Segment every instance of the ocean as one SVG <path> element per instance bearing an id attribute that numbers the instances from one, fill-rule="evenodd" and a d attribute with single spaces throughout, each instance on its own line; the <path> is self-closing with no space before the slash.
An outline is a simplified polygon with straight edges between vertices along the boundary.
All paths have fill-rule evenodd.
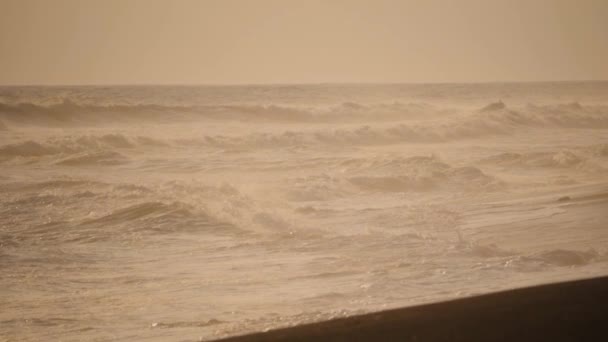
<path id="1" fill-rule="evenodd" d="M 558 82 L 550 83 L 428 84 L 353 84 L 214 86 L 0 86 L 0 336 L 8 341 L 58 340 L 65 341 L 199 341 L 381 310 L 463 297 L 537 284 L 608 275 L 608 82 Z"/>

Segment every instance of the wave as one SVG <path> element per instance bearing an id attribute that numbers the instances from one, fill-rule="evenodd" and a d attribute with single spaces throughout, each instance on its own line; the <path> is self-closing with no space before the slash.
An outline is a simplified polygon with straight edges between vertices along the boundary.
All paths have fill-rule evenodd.
<path id="1" fill-rule="evenodd" d="M 356 189 L 348 184 L 347 180 L 325 174 L 289 179 L 289 189 L 286 194 L 288 200 L 297 202 L 302 201 L 324 201 L 342 197 L 353 193 Z"/>
<path id="2" fill-rule="evenodd" d="M 476 116 L 484 120 L 493 121 L 504 124 L 510 124 L 522 126 L 549 127 L 578 128 L 608 128 L 608 106 L 602 105 L 584 106 L 577 102 L 562 104 L 543 105 L 529 104 L 523 108 L 513 109 L 508 107 L 502 102 L 498 102 L 489 104 L 479 110 Z"/>
<path id="3" fill-rule="evenodd" d="M 169 217 L 180 218 L 180 219 L 193 216 L 192 207 L 182 203 L 176 202 L 171 204 L 167 204 L 160 202 L 145 202 L 119 209 L 101 217 L 91 220 L 84 221 L 84 224 L 99 224 L 103 225 L 108 224 L 122 224 L 131 221 L 147 218 L 161 219 Z"/>
<path id="4" fill-rule="evenodd" d="M 601 145 L 596 145 L 576 150 L 563 149 L 558 151 L 546 152 L 522 153 L 512 153 L 512 152 L 496 154 L 485 158 L 481 160 L 482 164 L 502 167 L 507 168 L 517 167 L 524 168 L 564 169 L 573 169 L 588 172 L 605 172 L 604 168 L 596 162 L 595 158 L 604 156 L 605 146 Z"/>
<path id="5" fill-rule="evenodd" d="M 533 259 L 537 259 L 548 264 L 559 266 L 579 266 L 588 264 L 592 262 L 600 256 L 598 252 L 594 250 L 582 251 L 557 249 L 546 251 L 536 254 L 531 257 Z"/>
<path id="6" fill-rule="evenodd" d="M 117 148 L 131 148 L 135 145 L 127 138 L 123 135 L 119 134 L 107 134 L 102 136 L 84 136 L 77 139 L 75 143 L 86 146 L 98 148 L 102 146 L 107 146 Z"/>
<path id="7" fill-rule="evenodd" d="M 430 112 L 438 112 L 435 108 L 429 105 L 416 103 L 406 104 L 397 102 L 369 105 L 347 102 L 338 105 L 322 107 L 304 107 L 276 105 L 225 105 L 191 106 L 177 106 L 142 104 L 130 105 L 91 105 L 79 104 L 69 100 L 49 105 L 43 105 L 32 103 L 22 103 L 12 104 L 0 103 L 0 117 L 8 121 L 24 124 L 82 124 L 93 123 L 122 122 L 132 120 L 159 120 L 164 121 L 208 119 L 219 120 L 298 122 L 333 122 L 338 123 L 347 121 L 370 120 L 380 121 L 389 120 L 401 120 L 411 118 L 426 118 Z"/>
<path id="8" fill-rule="evenodd" d="M 479 257 L 488 258 L 506 258 L 506 263 L 502 266 L 515 267 L 524 270 L 529 270 L 542 269 L 548 266 L 557 266 L 561 267 L 568 266 L 583 266 L 598 261 L 606 260 L 608 254 L 602 254 L 592 248 L 584 251 L 579 250 L 559 249 L 552 249 L 526 254 L 520 254 L 515 251 L 502 249 L 494 244 L 486 245 L 468 241 L 463 238 L 458 230 L 458 241 L 454 248 L 458 251 L 463 252 Z"/>
<path id="9" fill-rule="evenodd" d="M 461 239 L 455 247 L 457 251 L 466 253 L 476 257 L 489 258 L 496 258 L 501 261 L 501 267 L 512 267 L 520 271 L 537 271 L 546 270 L 547 267 L 570 267 L 583 266 L 596 262 L 606 260 L 607 255 L 602 254 L 593 249 L 586 250 L 552 249 L 524 255 L 511 250 L 507 250 L 500 248 L 494 244 L 484 245 L 473 242 L 468 242 Z"/>
<path id="10" fill-rule="evenodd" d="M 400 192 L 409 190 L 418 191 L 430 190 L 440 183 L 446 180 L 446 174 L 451 168 L 448 164 L 441 162 L 436 156 L 416 156 L 407 158 L 374 158 L 367 160 L 349 160 L 342 163 L 344 172 L 356 175 L 349 178 L 350 182 L 363 189 L 387 192 Z"/>
<path id="11" fill-rule="evenodd" d="M 155 185 L 143 185 L 135 183 L 104 183 L 80 179 L 60 178 L 48 181 L 4 183 L 0 189 L 3 206 L 0 206 L 0 216 L 21 222 L 12 230 L 11 243 L 42 243 L 50 241 L 68 241 L 89 242 L 138 238 L 145 234 L 164 234 L 174 232 L 201 232 L 220 235 L 237 233 L 241 236 L 251 231 L 289 232 L 290 223 L 274 210 L 270 212 L 256 200 L 245 195 L 231 185 L 211 186 L 198 183 L 173 181 Z"/>
<path id="12" fill-rule="evenodd" d="M 107 134 L 99 136 L 92 135 L 80 136 L 65 136 L 57 138 L 51 138 L 41 142 L 29 140 L 17 143 L 0 146 L 0 160 L 18 157 L 33 158 L 37 158 L 49 156 L 56 156 L 58 164 L 68 165 L 85 164 L 95 163 L 96 159 L 99 163 L 106 164 L 114 164 L 114 162 L 103 162 L 111 159 L 125 161 L 127 158 L 117 151 L 138 148 L 169 146 L 166 142 L 149 137 L 142 136 L 128 137 L 121 134 Z"/>
<path id="13" fill-rule="evenodd" d="M 580 128 L 597 129 L 608 128 L 608 107 L 599 107 L 600 109 L 586 109 L 582 112 L 552 112 L 536 111 L 521 112 L 512 110 L 505 107 L 477 112 L 471 115 L 464 115 L 452 116 L 438 120 L 433 120 L 406 122 L 388 125 L 377 124 L 344 128 L 305 130 L 289 130 L 278 133 L 254 133 L 243 136 L 206 136 L 198 143 L 226 149 L 250 148 L 276 148 L 276 146 L 300 146 L 320 144 L 345 145 L 361 145 L 407 143 L 441 143 L 467 139 L 473 139 L 491 136 L 513 134 L 523 128 L 547 129 L 552 127 L 557 128 Z M 177 142 L 190 144 L 197 142 L 189 140 Z"/>
<path id="14" fill-rule="evenodd" d="M 506 105 L 501 101 L 497 102 L 491 103 L 478 110 L 481 112 L 486 112 L 493 111 L 502 110 L 506 108 Z"/>
<path id="15" fill-rule="evenodd" d="M 272 105 L 181 106 L 145 105 L 113 105 L 109 106 L 83 105 L 66 100 L 59 104 L 44 106 L 31 103 L 11 104 L 0 104 L 0 118 L 5 122 L 25 123 L 39 125 L 67 124 L 84 125 L 131 121 L 141 123 L 150 120 L 157 122 L 174 122 L 182 120 L 194 121 L 203 119 L 216 120 L 233 120 L 263 124 L 269 122 L 300 123 L 319 123 L 328 124 L 326 128 L 317 128 L 313 130 L 286 130 L 281 133 L 254 133 L 238 136 L 207 135 L 200 139 L 175 139 L 178 144 L 199 144 L 226 149 L 274 148 L 278 146 L 296 146 L 334 144 L 343 145 L 357 145 L 407 143 L 440 143 L 458 140 L 481 138 L 489 136 L 513 134 L 523 128 L 582 128 L 597 129 L 608 128 L 608 105 L 585 106 L 577 103 L 546 105 L 531 104 L 514 110 L 502 102 L 491 103 L 476 111 L 444 109 L 424 104 L 383 103 L 370 105 L 348 102 L 324 108 L 307 108 Z M 167 142 L 144 137 L 127 139 L 117 134 L 89 139 L 83 137 L 79 143 L 91 145 L 101 144 L 118 148 L 129 148 L 135 145 L 166 146 Z M 350 127 L 336 125 L 349 123 Z"/>
<path id="16" fill-rule="evenodd" d="M 0 117 L 6 122 L 37 124 L 77 124 L 119 122 L 134 120 L 156 120 L 173 122 L 180 119 L 189 120 L 203 119 L 248 121 L 320 122 L 336 123 L 366 121 L 396 121 L 412 119 L 426 119 L 442 117 L 448 114 L 459 114 L 457 110 L 440 108 L 424 103 L 402 103 L 398 102 L 369 104 L 346 102 L 336 105 L 321 107 L 286 106 L 274 104 L 264 105 L 214 105 L 184 106 L 149 104 L 117 105 L 102 105 L 80 104 L 67 99 L 60 103 L 45 105 L 28 102 L 12 104 L 0 103 Z M 503 102 L 499 101 L 487 105 L 472 114 L 476 116 L 505 123 L 515 123 L 533 125 L 551 124 L 566 127 L 594 127 L 600 122 L 605 128 L 608 124 L 608 105 L 582 105 L 578 103 L 543 105 L 529 104 L 521 108 L 512 109 Z"/>
<path id="17" fill-rule="evenodd" d="M 368 173 L 372 172 L 393 173 L 399 173 L 405 170 L 419 170 L 442 171 L 450 168 L 450 166 L 442 161 L 435 155 L 429 156 L 418 156 L 406 157 L 384 156 L 376 156 L 372 158 L 354 158 L 341 161 L 339 165 L 341 172 L 346 173 Z"/>
<path id="18" fill-rule="evenodd" d="M 482 188 L 487 191 L 500 188 L 501 183 L 493 177 L 487 175 L 477 168 L 473 167 L 457 167 L 439 171 L 439 170 L 427 173 L 422 173 L 414 172 L 414 174 L 378 176 L 359 176 L 350 178 L 349 181 L 364 190 L 386 192 L 428 191 L 444 188 L 449 188 L 455 190 L 472 190 Z"/>
<path id="19" fill-rule="evenodd" d="M 192 206 L 182 202 L 175 202 L 169 203 L 153 201 L 128 205 L 92 219 L 88 218 L 81 221 L 56 225 L 39 226 L 49 238 L 54 236 L 67 241 L 75 241 L 87 243 L 117 239 L 133 238 L 145 234 L 165 234 L 179 232 L 222 231 L 233 229 L 233 225 L 216 220 L 202 211 Z M 65 225 L 74 225 L 71 229 L 66 232 Z"/>
<path id="20" fill-rule="evenodd" d="M 90 105 L 78 104 L 69 100 L 64 100 L 63 102 L 50 105 L 41 105 L 33 103 L 24 103 L 10 104 L 0 103 L 0 114 L 4 120 L 24 124 L 57 124 L 62 125 L 71 123 L 74 124 L 101 123 L 115 121 L 123 121 L 130 118 L 142 119 L 146 117 L 151 118 L 169 114 L 174 111 L 178 112 L 186 109 L 188 107 L 171 107 L 156 105 Z"/>
<path id="21" fill-rule="evenodd" d="M 600 145 L 595 145 L 589 148 L 589 150 L 592 154 L 593 156 L 603 158 L 608 157 L 608 144 L 598 144 Z"/>
<path id="22" fill-rule="evenodd" d="M 51 189 L 63 189 L 97 185 L 98 186 L 105 186 L 105 183 L 74 179 L 57 179 L 53 180 L 38 182 L 23 182 L 7 183 L 3 184 L 3 190 L 12 191 L 39 191 Z"/>
<path id="23" fill-rule="evenodd" d="M 47 155 L 56 154 L 61 151 L 55 147 L 43 145 L 37 142 L 33 141 L 26 141 L 24 142 L 0 146 L 0 157 L 8 158 L 13 157 L 38 157 Z"/>
<path id="24" fill-rule="evenodd" d="M 96 152 L 86 152 L 79 154 L 60 160 L 55 163 L 58 165 L 75 166 L 98 165 L 118 165 L 127 163 L 129 159 L 123 155 L 117 152 L 113 151 L 100 151 Z"/>
<path id="25" fill-rule="evenodd" d="M 510 267 L 514 267 L 522 271 L 530 271 L 543 270 L 549 267 L 571 267 L 584 266 L 596 262 L 606 260 L 606 255 L 603 255 L 593 249 L 585 251 L 562 249 L 553 249 L 535 253 L 530 255 L 517 256 L 506 261 L 505 266 Z"/>
<path id="26" fill-rule="evenodd" d="M 468 127 L 461 125 L 460 127 L 446 123 L 435 126 L 409 125 L 401 124 L 390 127 L 372 127 L 368 125 L 347 129 L 329 129 L 309 131 L 285 131 L 281 133 L 255 133 L 243 136 L 206 136 L 201 140 L 176 140 L 177 144 L 190 145 L 205 145 L 217 148 L 230 149 L 275 148 L 278 146 L 289 147 L 313 145 L 332 145 L 336 146 L 349 145 L 374 145 L 404 143 L 438 143 L 469 138 L 474 138 L 497 134 L 505 134 L 506 130 L 487 130 L 482 128 Z"/>
<path id="27" fill-rule="evenodd" d="M 362 191 L 367 192 L 422 192 L 438 190 L 463 191 L 473 191 L 478 190 L 491 191 L 503 189 L 504 183 L 492 176 L 473 166 L 452 166 L 439 160 L 436 156 L 415 156 L 408 158 L 398 158 L 380 157 L 368 159 L 352 159 L 341 162 L 338 167 L 341 171 L 339 175 L 330 176 L 325 174 L 289 180 L 289 190 L 287 194 L 288 199 L 294 201 L 319 201 L 348 196 Z"/>
<path id="28" fill-rule="evenodd" d="M 457 244 L 454 246 L 457 251 L 466 253 L 472 255 L 476 257 L 488 258 L 503 257 L 507 257 L 514 256 L 515 252 L 503 249 L 494 244 L 482 244 L 475 242 L 468 241 L 464 239 L 459 231 L 457 231 L 459 240 Z"/>

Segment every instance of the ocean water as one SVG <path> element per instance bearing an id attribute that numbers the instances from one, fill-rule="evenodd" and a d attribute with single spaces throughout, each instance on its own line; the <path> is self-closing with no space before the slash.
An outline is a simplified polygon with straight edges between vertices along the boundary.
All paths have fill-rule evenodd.
<path id="1" fill-rule="evenodd" d="M 57 340 L 66 341 L 199 341 L 385 309 L 462 297 L 529 285 L 608 274 L 608 82 L 565 82 L 561 83 L 401 85 L 152 86 L 64 87 L 0 87 L 0 339 L 11 341 Z"/>

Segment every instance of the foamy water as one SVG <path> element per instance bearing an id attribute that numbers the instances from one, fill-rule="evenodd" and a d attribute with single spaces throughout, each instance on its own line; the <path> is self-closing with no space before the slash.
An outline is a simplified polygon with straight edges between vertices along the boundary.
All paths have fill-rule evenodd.
<path id="1" fill-rule="evenodd" d="M 533 284 L 608 274 L 608 82 L 580 83 L 445 85 L 340 85 L 205 87 L 2 87 L 0 95 L 0 336 L 10 340 L 106 341 L 111 339 L 196 341 L 389 308 L 472 295 Z"/>

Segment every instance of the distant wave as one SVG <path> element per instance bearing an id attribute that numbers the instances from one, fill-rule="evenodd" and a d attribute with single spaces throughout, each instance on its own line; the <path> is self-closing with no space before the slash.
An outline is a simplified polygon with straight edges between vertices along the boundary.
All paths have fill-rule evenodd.
<path id="1" fill-rule="evenodd" d="M 62 159 L 57 163 L 65 165 L 90 164 L 96 161 L 103 164 L 118 164 L 119 159 L 123 161 L 127 159 L 116 150 L 151 147 L 157 147 L 168 146 L 165 142 L 153 138 L 141 136 L 130 137 L 120 134 L 107 134 L 99 136 L 94 135 L 74 136 L 67 136 L 56 138 L 52 138 L 42 142 L 30 140 L 17 143 L 0 146 L 0 160 L 9 158 L 20 157 L 42 157 L 54 155 Z"/>
<path id="2" fill-rule="evenodd" d="M 0 114 L 3 119 L 14 123 L 47 125 L 51 124 L 85 124 L 93 122 L 123 121 L 128 118 L 137 118 L 141 119 L 146 117 L 153 118 L 153 115 L 168 114 L 173 110 L 176 111 L 185 110 L 187 107 L 167 107 L 155 105 L 110 105 L 106 106 L 100 105 L 86 105 L 78 104 L 69 100 L 65 100 L 59 104 L 46 105 L 42 105 L 31 103 L 26 103 L 10 104 L 0 103 Z"/>
<path id="3" fill-rule="evenodd" d="M 508 124 L 524 126 L 549 127 L 578 128 L 608 128 L 608 106 L 584 106 L 578 103 L 543 105 L 528 104 L 526 107 L 516 110 L 509 108 L 501 102 L 489 104 L 480 110 L 476 117 L 486 120 L 490 120 L 504 124 Z"/>
<path id="4" fill-rule="evenodd" d="M 151 136 L 129 136 L 117 133 L 101 135 L 89 135 L 56 137 L 42 141 L 35 139 L 0 146 L 0 160 L 17 157 L 40 157 L 56 155 L 63 160 L 75 154 L 94 154 L 99 157 L 99 152 L 124 154 L 122 150 L 133 149 L 170 147 L 169 146 L 194 148 L 201 147 L 217 148 L 229 151 L 265 148 L 313 146 L 374 145 L 408 143 L 442 143 L 461 140 L 513 134 L 524 128 L 547 129 L 552 128 L 574 128 L 603 129 L 608 128 L 608 106 L 585 106 L 575 103 L 543 106 L 529 105 L 522 109 L 514 110 L 501 102 L 490 104 L 477 111 L 455 114 L 422 120 L 376 122 L 372 124 L 354 123 L 348 125 L 304 126 L 293 125 L 293 129 L 271 132 L 256 132 L 237 135 L 221 135 L 202 131 L 200 135 L 190 135 L 184 138 L 177 137 L 158 139 Z M 167 107 L 147 105 L 139 106 L 105 106 L 100 107 L 82 106 L 69 102 L 64 103 L 48 107 L 30 104 L 10 105 L 0 105 L 0 115 L 17 117 L 21 120 L 34 117 L 44 117 L 56 113 L 62 117 L 60 108 L 81 110 L 87 108 L 97 111 L 112 110 L 137 112 L 140 107 L 160 112 L 169 108 L 184 110 L 188 107 Z M 300 109 L 277 107 L 232 107 L 221 107 L 221 109 L 230 113 L 248 113 L 249 117 L 278 118 L 282 115 L 300 120 L 330 116 L 329 114 L 316 114 Z M 538 162 L 559 165 L 576 163 L 576 156 L 566 152 L 549 158 L 532 156 L 526 156 L 525 164 Z M 345 103 L 333 109 L 334 115 L 348 116 L 351 110 L 359 111 L 372 118 L 370 107 L 352 103 Z M 430 109 L 423 105 L 405 105 L 413 113 L 423 113 L 426 109 L 433 113 L 439 113 L 438 109 Z M 521 158 L 504 155 L 499 163 L 507 165 L 510 159 L 521 163 Z M 593 153 L 607 155 L 606 149 L 599 148 Z M 6 112 L 6 108 L 24 110 L 21 112 Z M 400 114 L 405 109 L 401 105 L 395 104 Z M 98 119 L 109 119 L 104 115 L 98 115 Z M 165 119 L 173 117 L 164 112 Z M 69 114 L 78 117 L 76 110 Z M 379 105 L 373 108 L 385 107 L 390 105 Z M 219 111 L 220 107 L 212 107 Z"/>
<path id="5" fill-rule="evenodd" d="M 52 146 L 46 146 L 34 141 L 25 141 L 25 142 L 0 146 L 0 157 L 4 157 L 4 158 L 21 156 L 22 157 L 39 157 L 41 156 L 59 153 L 58 149 Z"/>
<path id="6" fill-rule="evenodd" d="M 494 106 L 490 104 L 480 111 L 465 115 L 454 115 L 436 120 L 419 121 L 395 123 L 391 125 L 363 125 L 356 127 L 319 129 L 312 131 L 303 131 L 293 130 L 280 133 L 255 133 L 245 136 L 204 136 L 204 144 L 226 148 L 255 147 L 297 146 L 315 144 L 346 144 L 355 145 L 399 143 L 403 142 L 436 143 L 498 135 L 512 134 L 521 128 L 577 128 L 600 129 L 608 128 L 608 106 L 583 107 L 577 104 L 571 104 L 547 106 L 528 106 L 526 110 L 516 111 L 504 106 Z"/>
<path id="7" fill-rule="evenodd" d="M 73 124 L 104 123 L 117 121 L 121 122 L 135 119 L 140 120 L 173 121 L 177 119 L 186 120 L 208 119 L 219 120 L 270 121 L 287 122 L 339 122 L 369 119 L 384 121 L 389 120 L 401 120 L 409 118 L 422 118 L 435 110 L 431 105 L 412 103 L 414 104 L 393 103 L 366 105 L 348 102 L 338 105 L 321 108 L 307 108 L 272 105 L 174 106 L 142 104 L 134 105 L 92 105 L 78 104 L 67 99 L 60 103 L 48 105 L 43 105 L 31 103 L 22 103 L 12 104 L 0 103 L 0 116 L 5 120 L 17 123 L 45 125 L 60 124 Z"/>
<path id="8" fill-rule="evenodd" d="M 322 108 L 307 108 L 276 105 L 173 106 L 143 104 L 135 105 L 85 105 L 66 100 L 60 103 L 51 105 L 42 105 L 31 103 L 8 104 L 0 103 L 0 130 L 2 123 L 37 125 L 97 125 L 118 122 L 164 122 L 208 120 L 234 120 L 254 123 L 277 122 L 290 123 L 325 123 L 332 124 L 365 122 L 378 124 L 382 122 L 415 121 L 397 125 L 385 131 L 369 131 L 363 126 L 356 132 L 352 133 L 354 139 L 378 139 L 372 135 L 390 136 L 394 141 L 396 136 L 408 140 L 434 141 L 449 140 L 464 136 L 479 136 L 489 134 L 504 133 L 518 126 L 578 128 L 608 128 L 608 106 L 603 105 L 585 106 L 578 103 L 543 105 L 530 104 L 521 108 L 511 108 L 502 102 L 491 103 L 476 111 L 469 111 L 440 108 L 422 103 L 382 103 L 370 105 L 349 102 Z M 344 135 L 347 140 L 350 133 L 336 130 L 336 135 Z M 333 140 L 321 133 L 320 140 L 326 139 Z M 440 122 L 431 125 L 428 120 Z"/>
<path id="9" fill-rule="evenodd" d="M 502 110 L 506 108 L 506 105 L 501 101 L 497 102 L 491 103 L 478 110 L 481 112 L 485 112 L 492 111 Z"/>
<path id="10" fill-rule="evenodd" d="M 325 145 L 339 146 L 344 145 L 367 145 L 400 143 L 404 142 L 419 143 L 436 143 L 468 138 L 472 138 L 507 133 L 506 128 L 498 128 L 491 130 L 485 130 L 473 127 L 475 125 L 441 123 L 436 125 L 404 124 L 399 124 L 387 127 L 374 127 L 367 125 L 351 128 L 322 129 L 303 131 L 290 130 L 279 133 L 253 133 L 242 136 L 234 136 L 208 135 L 200 139 L 177 139 L 176 143 L 187 145 L 203 145 L 227 149 L 235 149 L 272 148 L 290 146 Z"/>

